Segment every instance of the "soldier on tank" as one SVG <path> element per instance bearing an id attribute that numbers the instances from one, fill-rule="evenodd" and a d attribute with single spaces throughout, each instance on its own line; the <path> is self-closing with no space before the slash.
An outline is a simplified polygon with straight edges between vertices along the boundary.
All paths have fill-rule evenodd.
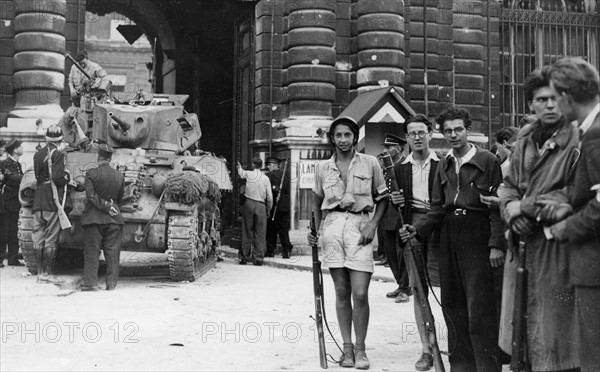
<path id="1" fill-rule="evenodd" d="M 90 81 L 76 66 L 72 66 L 69 74 L 68 81 L 70 92 L 71 102 L 79 108 L 82 95 L 91 88 L 94 88 L 100 85 L 100 80 L 108 75 L 103 68 L 98 64 L 89 60 L 86 51 L 82 51 L 76 56 L 75 60 L 93 80 Z"/>

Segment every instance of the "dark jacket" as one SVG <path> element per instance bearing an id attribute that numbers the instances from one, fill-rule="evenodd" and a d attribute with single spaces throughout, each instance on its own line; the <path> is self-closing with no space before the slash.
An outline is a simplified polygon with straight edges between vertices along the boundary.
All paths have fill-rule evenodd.
<path id="1" fill-rule="evenodd" d="M 472 159 L 462 165 L 458 178 L 454 168 L 454 160 L 447 156 L 442 157 L 438 166 L 433 186 L 431 209 L 429 213 L 417 222 L 415 226 L 420 236 L 427 237 L 441 228 L 442 222 L 448 212 L 457 209 L 464 209 L 469 211 L 480 212 L 484 215 L 490 214 L 491 233 L 488 246 L 505 250 L 504 229 L 498 208 L 490 208 L 481 202 L 478 190 L 472 185 L 473 181 L 481 190 L 499 186 L 502 181 L 500 162 L 491 152 L 477 147 L 476 152 Z"/>
<path id="2" fill-rule="evenodd" d="M 124 175 L 120 172 L 112 168 L 108 162 L 101 162 L 98 167 L 88 170 L 85 177 L 85 187 L 87 202 L 85 209 L 81 217 L 81 223 L 83 226 L 97 224 L 124 224 L 121 212 L 114 216 L 110 216 L 109 212 L 112 200 L 117 209 L 122 201 L 124 190 Z"/>
<path id="3" fill-rule="evenodd" d="M 20 207 L 18 196 L 20 184 L 23 174 L 21 164 L 8 156 L 6 160 L 0 161 L 0 169 L 4 175 L 4 179 L 2 182 L 2 203 L 0 203 L 4 210 L 14 212 L 19 211 Z"/>
<path id="4" fill-rule="evenodd" d="M 33 211 L 57 211 L 56 205 L 54 204 L 48 165 L 48 159 L 49 150 L 56 149 L 55 145 L 49 144 L 34 154 L 34 171 L 37 183 L 37 187 L 34 198 Z M 52 154 L 52 179 L 56 185 L 60 202 L 62 204 L 65 187 L 69 181 L 69 177 L 65 170 L 65 155 L 62 151 L 56 150 Z M 70 198 L 67 192 L 67 200 L 65 203 L 65 210 L 68 211 L 71 205 Z"/>
<path id="5" fill-rule="evenodd" d="M 277 212 L 290 212 L 290 184 L 289 175 L 286 175 L 284 180 L 283 185 L 281 190 L 279 189 L 283 172 L 281 169 L 279 169 L 274 171 L 266 173 L 270 181 L 273 195 L 273 207 L 271 211 L 272 213 L 278 196 L 281 192 L 279 203 L 277 208 Z"/>
<path id="6" fill-rule="evenodd" d="M 397 231 L 401 227 L 401 223 L 400 216 L 396 208 L 389 199 L 387 209 L 380 223 L 381 229 L 388 231 Z M 405 159 L 402 156 L 394 165 L 394 172 L 397 178 L 400 171 L 400 163 Z M 391 186 L 386 170 L 387 169 L 383 169 L 384 175 L 389 190 Z M 398 184 L 401 189 L 400 183 L 398 183 Z"/>
<path id="7" fill-rule="evenodd" d="M 403 210 L 403 218 L 406 223 L 410 224 L 412 220 L 412 199 L 413 195 L 412 184 L 412 178 L 413 172 L 411 163 L 404 164 L 399 164 L 398 170 L 396 172 L 396 176 L 399 187 L 402 188 L 405 199 L 405 206 Z M 433 194 L 433 186 L 439 161 L 431 159 L 428 183 L 428 190 L 430 198 Z"/>
<path id="8" fill-rule="evenodd" d="M 592 186 L 600 184 L 600 113 L 594 120 L 593 124 L 585 133 L 581 139 L 581 156 L 576 167 L 573 186 L 569 194 L 570 203 L 575 211 L 573 215 L 566 219 L 565 224 L 568 238 L 569 268 L 569 276 L 571 284 L 600 287 L 600 203 L 596 198 L 596 191 L 590 191 Z"/>

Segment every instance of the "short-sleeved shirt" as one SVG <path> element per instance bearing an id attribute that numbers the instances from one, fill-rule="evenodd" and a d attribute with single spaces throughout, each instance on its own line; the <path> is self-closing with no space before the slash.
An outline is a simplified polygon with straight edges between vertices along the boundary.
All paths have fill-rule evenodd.
<path id="1" fill-rule="evenodd" d="M 341 178 L 341 174 L 336 165 L 336 157 L 335 153 L 328 161 L 318 165 L 315 177 L 315 184 L 313 191 L 316 196 L 323 199 L 321 210 L 330 210 L 339 207 L 354 212 L 371 212 L 374 208 L 375 203 L 388 194 L 388 191 L 383 174 L 382 170 L 377 159 L 373 156 L 355 152 L 354 156 L 350 163 L 347 176 L 347 186 Z"/>

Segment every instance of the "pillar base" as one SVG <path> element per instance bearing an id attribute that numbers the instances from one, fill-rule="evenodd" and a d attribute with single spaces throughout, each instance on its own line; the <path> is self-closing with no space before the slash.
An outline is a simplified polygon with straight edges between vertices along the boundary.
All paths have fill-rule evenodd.
<path id="1" fill-rule="evenodd" d="M 60 106 L 56 103 L 51 105 L 22 106 L 14 109 L 9 113 L 9 117 L 7 120 L 7 126 L 4 130 L 9 132 L 20 133 L 35 133 L 40 129 L 36 125 L 36 121 L 41 118 L 42 122 L 42 128 L 45 129 L 52 124 L 56 124 L 63 117 L 64 113 Z"/>

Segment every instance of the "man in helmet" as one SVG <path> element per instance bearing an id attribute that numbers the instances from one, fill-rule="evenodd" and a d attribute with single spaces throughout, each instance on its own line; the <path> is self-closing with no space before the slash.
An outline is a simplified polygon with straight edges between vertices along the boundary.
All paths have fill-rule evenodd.
<path id="1" fill-rule="evenodd" d="M 66 158 L 64 152 L 63 132 L 59 126 L 54 124 L 48 127 L 46 134 L 46 146 L 35 153 L 33 161 L 37 187 L 34 198 L 33 207 L 34 216 L 32 237 L 34 245 L 38 275 L 38 282 L 56 282 L 57 280 L 52 274 L 58 240 L 61 229 L 58 212 L 53 196 L 52 183 L 56 185 L 59 202 L 64 206 L 68 207 L 68 195 L 65 190 L 69 181 L 69 176 L 65 169 L 65 162 Z M 51 173 L 49 161 L 51 159 Z"/>
<path id="2" fill-rule="evenodd" d="M 343 367 L 354 367 L 358 369 L 368 369 L 370 364 L 365 352 L 365 342 L 369 318 L 368 288 L 374 268 L 374 262 L 371 242 L 374 238 L 377 227 L 386 211 L 388 190 L 379 162 L 374 156 L 358 153 L 355 148 L 358 141 L 359 130 L 357 124 L 350 118 L 338 118 L 330 125 L 329 136 L 330 141 L 335 147 L 335 153 L 329 160 L 318 166 L 315 176 L 315 185 L 313 189 L 313 198 L 316 226 L 320 226 L 322 218 L 322 211 L 328 212 L 323 222 L 322 243 L 324 262 L 328 267 L 335 286 L 336 296 L 336 309 L 344 346 L 343 356 L 339 364 Z M 309 233 L 308 240 L 311 245 L 318 244 L 318 237 Z M 356 344 L 352 343 L 351 331 L 354 324 Z M 372 220 L 368 215 L 374 210 Z"/>

